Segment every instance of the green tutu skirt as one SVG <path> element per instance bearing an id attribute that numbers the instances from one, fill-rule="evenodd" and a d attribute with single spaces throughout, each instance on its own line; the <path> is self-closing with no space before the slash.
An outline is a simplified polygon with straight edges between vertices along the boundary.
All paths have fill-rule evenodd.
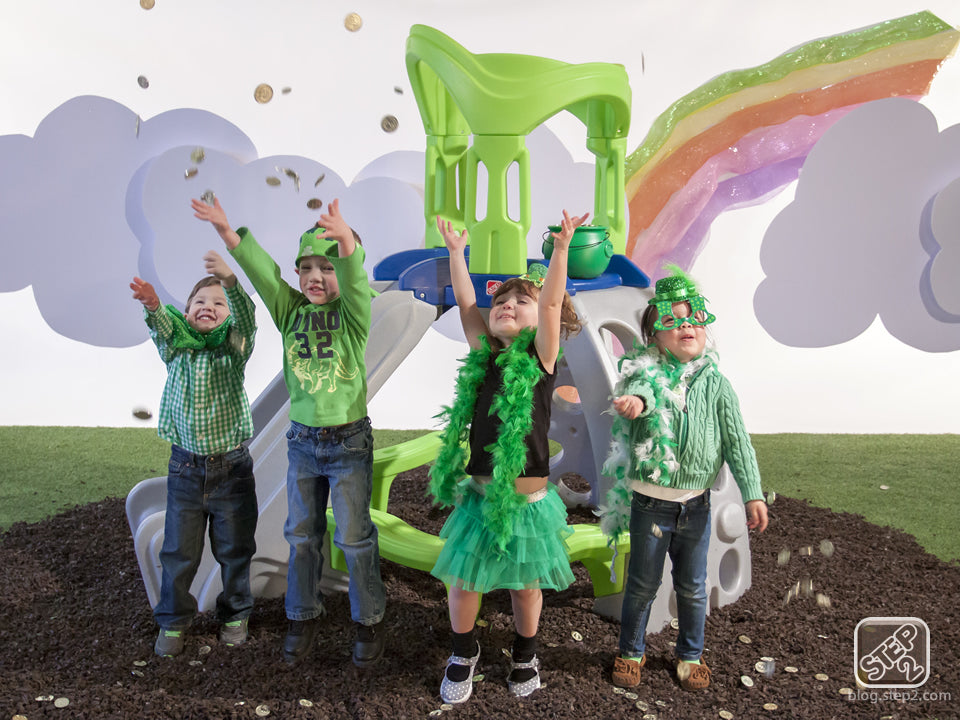
<path id="1" fill-rule="evenodd" d="M 563 590 L 576 580 L 571 570 L 566 541 L 573 531 L 567 524 L 567 511 L 553 484 L 548 482 L 546 498 L 528 504 L 520 511 L 512 537 L 503 553 L 496 552 L 493 535 L 485 526 L 482 515 L 483 496 L 471 488 L 467 489 L 460 504 L 456 506 L 441 529 L 440 536 L 445 542 L 431 574 L 446 584 L 471 592 L 485 593 L 497 589 L 542 589 Z"/>

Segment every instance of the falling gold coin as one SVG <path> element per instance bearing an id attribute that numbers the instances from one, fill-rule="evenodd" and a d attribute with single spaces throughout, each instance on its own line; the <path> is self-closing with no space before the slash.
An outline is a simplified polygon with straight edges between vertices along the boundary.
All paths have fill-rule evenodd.
<path id="1" fill-rule="evenodd" d="M 271 100 L 273 96 L 273 89 L 269 84 L 263 83 L 255 87 L 254 97 L 257 102 L 261 104 L 265 104 Z"/>
<path id="2" fill-rule="evenodd" d="M 394 93 L 402 95 L 403 93 L 403 88 L 399 86 L 395 86 L 394 89 Z"/>
<path id="3" fill-rule="evenodd" d="M 281 93 L 285 95 L 290 93 L 292 90 L 292 88 L 288 86 L 282 88 Z"/>
<path id="4" fill-rule="evenodd" d="M 812 546 L 805 546 L 801 548 L 798 551 L 801 556 L 812 556 L 813 552 Z"/>
<path id="5" fill-rule="evenodd" d="M 201 196 L 201 201 L 210 206 L 214 206 L 215 197 L 215 193 L 211 190 L 207 189 Z"/>
<path id="6" fill-rule="evenodd" d="M 822 593 L 817 593 L 816 597 L 816 601 L 818 606 L 824 608 L 830 608 L 832 604 L 830 598 L 826 595 Z"/>
<path id="7" fill-rule="evenodd" d="M 54 700 L 54 706 L 58 708 L 62 708 L 67 707 L 70 703 L 69 699 L 65 697 L 61 697 Z"/>
<path id="8" fill-rule="evenodd" d="M 148 409 L 141 407 L 133 409 L 132 413 L 134 417 L 140 420 L 148 420 L 152 417 L 152 413 Z"/>
<path id="9" fill-rule="evenodd" d="M 317 198 L 311 198 L 307 203 L 307 207 L 312 210 L 319 210 L 322 206 L 322 201 Z"/>
<path id="10" fill-rule="evenodd" d="M 814 593 L 814 588 L 812 578 L 808 577 L 804 577 L 801 581 L 801 590 L 805 598 L 806 597 L 813 597 Z"/>
<path id="11" fill-rule="evenodd" d="M 791 557 L 791 553 L 789 549 L 784 548 L 778 553 L 777 562 L 778 566 L 783 566 L 789 563 Z"/>
<path id="12" fill-rule="evenodd" d="M 300 699 L 299 701 L 299 705 L 303 707 L 313 707 L 314 703 L 311 701 L 307 699 Z"/>
<path id="13" fill-rule="evenodd" d="M 654 536 L 659 539 L 663 537 L 663 533 L 659 526 L 655 522 L 651 526 L 651 531 Z"/>
<path id="14" fill-rule="evenodd" d="M 140 5 L 142 9 L 148 10 L 152 9 L 155 5 L 155 0 L 140 0 Z"/>
<path id="15" fill-rule="evenodd" d="M 185 178 L 190 179 L 194 177 L 198 174 L 198 169 L 195 167 L 185 170 Z"/>
<path id="16" fill-rule="evenodd" d="M 317 187 L 325 178 L 325 173 L 324 173 L 319 176 L 315 182 L 314 187 Z"/>
<path id="17" fill-rule="evenodd" d="M 149 87 L 149 81 L 144 75 L 140 75 L 137 79 L 138 84 L 141 88 L 145 89 Z"/>
<path id="18" fill-rule="evenodd" d="M 398 127 L 398 121 L 396 117 L 392 115 L 385 115 L 381 121 L 381 127 L 385 132 L 390 133 L 394 132 Z"/>
<path id="19" fill-rule="evenodd" d="M 362 19 L 359 14 L 352 12 L 347 15 L 344 20 L 344 25 L 347 30 L 351 32 L 357 32 L 362 26 Z"/>
<path id="20" fill-rule="evenodd" d="M 831 557 L 835 550 L 834 544 L 829 540 L 822 540 L 819 546 L 819 549 L 822 555 L 826 557 Z"/>
<path id="21" fill-rule="evenodd" d="M 266 179 L 266 183 L 271 186 L 278 186 L 281 184 L 281 180 L 274 176 L 268 176 Z"/>
<path id="22" fill-rule="evenodd" d="M 821 682 L 824 682 L 829 680 L 829 676 L 826 674 L 822 673 L 818 673 L 814 675 L 815 679 Z"/>
<path id="23" fill-rule="evenodd" d="M 670 624 L 671 628 L 676 629 L 680 628 L 679 627 L 679 622 L 678 618 L 675 617 L 670 620 Z"/>
<path id="24" fill-rule="evenodd" d="M 770 491 L 768 494 L 767 500 L 767 504 L 770 505 L 774 504 L 776 500 L 777 496 L 775 491 Z"/>
<path id="25" fill-rule="evenodd" d="M 192 151 L 190 156 L 193 163 L 197 164 L 202 163 L 205 158 L 205 152 L 203 147 L 197 147 Z"/>

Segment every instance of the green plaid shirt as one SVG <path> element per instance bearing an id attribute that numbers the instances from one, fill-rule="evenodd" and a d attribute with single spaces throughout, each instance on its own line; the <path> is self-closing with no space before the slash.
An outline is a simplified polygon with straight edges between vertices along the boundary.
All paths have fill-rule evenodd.
<path id="1" fill-rule="evenodd" d="M 245 366 L 253 350 L 256 327 L 254 304 L 238 282 L 233 287 L 224 289 L 234 324 L 223 343 L 216 348 L 195 350 L 174 347 L 171 343 L 174 328 L 164 305 L 154 312 L 146 312 L 146 323 L 168 372 L 159 410 L 158 436 L 191 452 L 204 455 L 225 453 L 253 435 L 253 425 L 249 402 L 244 389 Z"/>

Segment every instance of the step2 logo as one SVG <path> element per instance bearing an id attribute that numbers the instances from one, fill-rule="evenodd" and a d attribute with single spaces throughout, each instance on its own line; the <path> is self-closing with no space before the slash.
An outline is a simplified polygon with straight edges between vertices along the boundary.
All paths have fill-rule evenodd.
<path id="1" fill-rule="evenodd" d="M 930 651 L 929 628 L 922 619 L 911 617 L 869 617 L 860 621 L 855 629 L 854 644 L 855 675 L 861 686 L 871 688 L 914 688 L 922 686 L 929 678 L 929 655 Z"/>

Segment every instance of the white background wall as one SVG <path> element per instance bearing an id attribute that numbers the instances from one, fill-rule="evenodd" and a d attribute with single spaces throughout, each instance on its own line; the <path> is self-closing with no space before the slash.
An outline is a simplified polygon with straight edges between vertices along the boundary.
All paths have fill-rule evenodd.
<path id="1" fill-rule="evenodd" d="M 352 2 L 305 0 L 160 0 L 147 12 L 134 0 L 92 0 L 82 3 L 33 0 L 7 4 L 0 27 L 0 133 L 32 136 L 39 122 L 60 104 L 78 95 L 99 95 L 123 104 L 146 119 L 176 108 L 199 108 L 227 118 L 252 140 L 260 155 L 303 155 L 334 169 L 347 183 L 370 161 L 396 150 L 424 150 L 423 130 L 404 67 L 404 44 L 411 23 L 436 26 L 473 52 L 511 52 L 552 57 L 568 62 L 607 61 L 626 65 L 634 95 L 628 152 L 638 147 L 654 118 L 678 98 L 722 72 L 759 65 L 802 43 L 927 9 L 953 25 L 960 24 L 960 5 L 954 0 L 812 0 L 785 3 L 766 0 L 597 0 L 587 3 L 564 0 L 360 0 Z M 766 226 L 793 196 L 791 187 L 762 205 L 721 215 L 712 228 L 710 241 L 693 268 L 719 320 L 713 327 L 723 369 L 739 392 L 748 426 L 754 432 L 960 432 L 956 353 L 923 353 L 894 340 L 878 321 L 856 340 L 825 349 L 796 349 L 777 344 L 753 318 L 753 294 L 763 277 L 758 252 Z M 150 342 L 131 348 L 106 350 L 63 338 L 45 326 L 29 288 L 0 294 L 0 424 L 134 426 L 133 407 L 157 408 L 165 371 Z M 433 332 L 370 405 L 375 427 L 432 427 L 439 404 L 450 399 L 455 363 L 466 347 Z M 960 123 L 960 57 L 946 62 L 923 103 L 935 114 L 941 130 Z M 262 314 L 256 352 L 248 369 L 248 394 L 255 397 L 280 367 L 279 339 L 268 316 Z M 583 128 L 572 118 L 556 118 L 548 123 L 578 161 L 593 160 L 583 146 Z M 265 81 L 278 93 L 268 105 L 255 103 L 252 90 Z M 347 32 L 342 21 L 352 11 L 364 19 L 360 32 Z M 399 119 L 398 131 L 384 134 L 379 119 L 388 112 Z M 61 279 L 64 303 L 71 303 L 69 271 Z M 139 74 L 151 80 L 148 90 L 137 86 Z M 43 183 L 30 191 L 44 194 Z"/>

